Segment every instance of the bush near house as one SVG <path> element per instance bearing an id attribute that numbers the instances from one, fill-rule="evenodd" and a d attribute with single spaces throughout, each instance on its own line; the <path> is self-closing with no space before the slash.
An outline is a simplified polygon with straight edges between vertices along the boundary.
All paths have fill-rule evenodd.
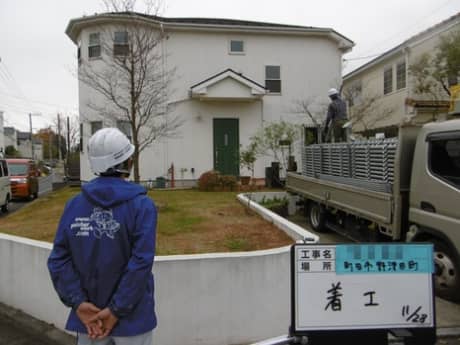
<path id="1" fill-rule="evenodd" d="M 236 190 L 237 184 L 237 180 L 235 176 L 227 175 L 222 175 L 217 171 L 212 170 L 206 172 L 201 175 L 198 181 L 198 189 L 201 191 L 232 191 Z"/>

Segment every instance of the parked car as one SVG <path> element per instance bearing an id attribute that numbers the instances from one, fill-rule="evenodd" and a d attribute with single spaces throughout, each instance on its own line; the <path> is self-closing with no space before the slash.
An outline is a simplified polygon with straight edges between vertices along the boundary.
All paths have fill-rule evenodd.
<path id="1" fill-rule="evenodd" d="M 10 174 L 11 190 L 13 199 L 24 198 L 30 199 L 38 197 L 38 177 L 40 176 L 40 172 L 36 164 L 33 160 L 27 159 L 7 159 L 8 166 Z"/>
<path id="2" fill-rule="evenodd" d="M 0 207 L 2 212 L 4 213 L 8 212 L 9 208 L 9 203 L 12 197 L 12 195 L 10 185 L 10 179 L 8 165 L 5 159 L 0 159 Z"/>

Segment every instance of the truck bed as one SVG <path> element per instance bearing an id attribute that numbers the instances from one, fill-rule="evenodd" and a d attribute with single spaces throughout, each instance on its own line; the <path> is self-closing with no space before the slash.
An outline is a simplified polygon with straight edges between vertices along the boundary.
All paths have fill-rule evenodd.
<path id="1" fill-rule="evenodd" d="M 291 192 L 302 196 L 308 199 L 317 201 L 329 207 L 333 207 L 370 220 L 380 224 L 388 228 L 392 228 L 393 218 L 393 196 L 391 193 L 379 192 L 363 188 L 348 184 L 342 184 L 335 182 L 294 173 L 288 173 L 286 179 L 286 189 Z"/>

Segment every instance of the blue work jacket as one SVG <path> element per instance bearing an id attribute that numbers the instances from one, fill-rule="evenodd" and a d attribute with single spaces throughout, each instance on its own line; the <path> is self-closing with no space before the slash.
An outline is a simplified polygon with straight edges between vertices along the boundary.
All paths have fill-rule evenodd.
<path id="1" fill-rule="evenodd" d="M 86 328 L 76 315 L 76 309 L 83 301 L 89 301 L 101 309 L 108 307 L 120 319 L 110 334 L 114 336 L 132 336 L 142 334 L 155 328 L 157 322 L 154 307 L 154 281 L 152 270 L 155 252 L 157 213 L 154 203 L 146 194 L 145 188 L 120 178 L 112 177 L 99 177 L 82 186 L 82 192 L 68 201 L 58 227 L 53 248 L 48 260 L 48 267 L 54 287 L 63 303 L 72 308 L 66 324 L 66 330 L 86 333 Z"/>

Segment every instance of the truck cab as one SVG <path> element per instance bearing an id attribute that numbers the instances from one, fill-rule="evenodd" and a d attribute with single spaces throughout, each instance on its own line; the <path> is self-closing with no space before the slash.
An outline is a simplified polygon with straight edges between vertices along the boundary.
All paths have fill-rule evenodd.
<path id="1" fill-rule="evenodd" d="M 455 289 L 460 289 L 460 259 L 459 254 L 460 240 L 460 119 L 428 124 L 422 127 L 417 137 L 414 153 L 409 202 L 409 231 L 406 238 L 411 241 L 423 241 L 430 240 L 435 246 L 436 287 L 439 294 L 450 299 L 455 296 L 450 296 Z"/>

